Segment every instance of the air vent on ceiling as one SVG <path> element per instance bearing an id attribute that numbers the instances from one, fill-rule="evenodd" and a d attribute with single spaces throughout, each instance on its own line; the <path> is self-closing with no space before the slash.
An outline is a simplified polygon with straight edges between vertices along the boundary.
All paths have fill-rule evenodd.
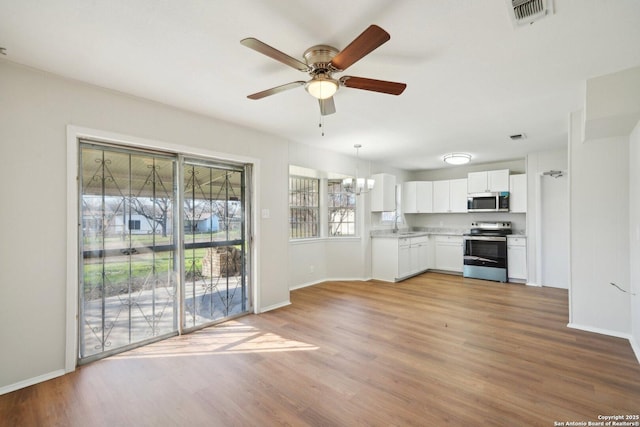
<path id="1" fill-rule="evenodd" d="M 521 140 L 526 139 L 526 135 L 523 133 L 519 134 L 510 135 L 509 138 L 513 141 L 517 141 Z"/>
<path id="2" fill-rule="evenodd" d="M 523 25 L 530 24 L 552 13 L 553 13 L 552 6 L 552 0 L 508 0 L 510 15 L 515 25 Z"/>

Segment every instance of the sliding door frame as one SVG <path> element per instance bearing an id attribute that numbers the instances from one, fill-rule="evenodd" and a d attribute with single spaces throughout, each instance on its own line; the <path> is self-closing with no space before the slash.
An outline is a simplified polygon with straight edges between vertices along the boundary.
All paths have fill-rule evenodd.
<path id="1" fill-rule="evenodd" d="M 248 264 L 246 289 L 249 294 L 247 313 L 257 313 L 260 306 L 259 297 L 260 293 L 257 288 L 259 281 L 259 260 L 257 256 L 259 222 L 254 213 L 260 211 L 259 200 L 260 190 L 259 186 L 260 160 L 256 158 L 213 151 L 207 149 L 180 145 L 154 140 L 145 139 L 101 130 L 68 125 L 67 130 L 67 261 L 65 358 L 64 373 L 73 372 L 78 364 L 79 344 L 79 258 L 79 238 L 81 234 L 80 201 L 78 184 L 80 140 L 88 139 L 99 143 L 119 145 L 124 147 L 169 153 L 178 156 L 178 162 L 184 162 L 184 156 L 191 158 L 198 158 L 216 163 L 226 162 L 245 165 L 244 173 L 246 186 L 245 203 L 245 226 Z M 183 303 L 179 304 L 178 333 L 183 333 Z M 178 185 L 178 202 L 183 203 L 183 189 Z M 183 184 L 182 167 L 178 167 L 178 183 Z M 181 241 L 177 246 L 178 256 L 184 257 Z M 181 279 L 178 287 L 184 286 Z"/>

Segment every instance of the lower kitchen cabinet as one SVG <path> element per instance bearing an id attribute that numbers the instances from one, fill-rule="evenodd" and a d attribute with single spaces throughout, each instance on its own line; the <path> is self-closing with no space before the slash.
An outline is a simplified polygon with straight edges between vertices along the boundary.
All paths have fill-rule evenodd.
<path id="1" fill-rule="evenodd" d="M 526 238 L 522 237 L 507 237 L 507 251 L 508 277 L 509 281 L 515 280 L 516 281 L 527 281 L 527 267 L 526 244 Z"/>
<path id="2" fill-rule="evenodd" d="M 440 270 L 456 272 L 463 272 L 463 240 L 462 236 L 449 236 L 437 235 L 435 238 L 435 264 L 433 268 Z"/>
<path id="3" fill-rule="evenodd" d="M 428 260 L 429 240 L 429 236 L 420 236 L 416 237 L 382 238 L 372 238 L 372 275 L 373 279 L 395 282 L 425 271 L 429 268 Z"/>

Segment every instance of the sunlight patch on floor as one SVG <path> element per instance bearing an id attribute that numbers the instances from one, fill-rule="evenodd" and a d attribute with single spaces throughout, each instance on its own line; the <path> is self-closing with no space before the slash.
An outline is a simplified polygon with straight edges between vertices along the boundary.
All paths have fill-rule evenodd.
<path id="1" fill-rule="evenodd" d="M 154 358 L 163 357 L 204 356 L 251 353 L 258 353 L 292 351 L 306 351 L 317 350 L 319 347 L 306 343 L 286 338 L 271 332 L 263 331 L 252 326 L 244 325 L 237 321 L 230 321 L 223 324 L 190 334 L 168 339 L 110 357 L 110 359 Z"/>

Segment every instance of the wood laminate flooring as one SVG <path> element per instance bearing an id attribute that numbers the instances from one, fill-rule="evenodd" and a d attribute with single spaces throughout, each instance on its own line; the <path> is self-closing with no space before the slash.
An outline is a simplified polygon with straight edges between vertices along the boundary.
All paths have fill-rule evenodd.
<path id="1" fill-rule="evenodd" d="M 599 416 L 640 415 L 640 366 L 627 340 L 567 328 L 568 306 L 566 290 L 496 283 L 434 273 L 427 273 L 396 284 L 373 281 L 329 282 L 291 292 L 291 306 L 258 315 L 250 315 L 187 335 L 176 337 L 83 366 L 71 374 L 0 396 L 0 426 L 272 426 L 354 426 L 358 425 L 431 426 L 450 425 L 471 426 L 557 426 L 569 422 L 599 422 Z"/>

